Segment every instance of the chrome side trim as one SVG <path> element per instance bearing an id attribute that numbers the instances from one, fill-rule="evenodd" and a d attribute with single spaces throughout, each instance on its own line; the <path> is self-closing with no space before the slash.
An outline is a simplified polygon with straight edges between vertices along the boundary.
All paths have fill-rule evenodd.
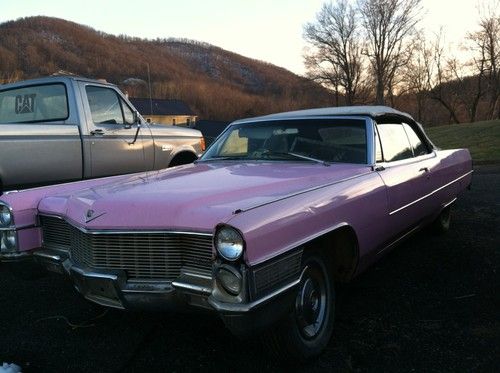
<path id="1" fill-rule="evenodd" d="M 373 172 L 370 167 L 370 171 L 353 176 L 342 179 L 337 181 L 324 184 L 296 192 L 291 193 L 282 197 L 276 198 L 276 199 L 259 204 L 243 209 L 238 209 L 232 212 L 233 214 L 237 214 L 255 209 L 261 207 L 280 201 L 296 196 L 327 187 L 338 184 L 343 182 L 352 180 L 372 173 Z"/>
<path id="2" fill-rule="evenodd" d="M 194 235 L 200 236 L 211 237 L 212 233 L 195 232 L 185 231 L 163 230 L 100 230 L 90 230 L 77 225 L 77 224 L 74 220 L 55 215 L 41 213 L 39 216 L 43 216 L 51 218 L 56 218 L 65 221 L 72 226 L 76 228 L 84 233 L 89 234 L 128 234 L 126 233 L 135 234 L 159 234 L 163 233 L 168 234 Z"/>
<path id="3" fill-rule="evenodd" d="M 2 194 L 5 195 L 7 195 L 15 193 L 17 193 L 20 191 L 18 190 L 8 190 L 10 191 L 6 191 Z"/>
<path id="4" fill-rule="evenodd" d="M 444 204 L 442 208 L 444 209 L 453 204 L 457 199 L 457 197 L 454 198 L 449 202 L 445 204 Z"/>
<path id="5" fill-rule="evenodd" d="M 415 204 L 427 198 L 441 190 L 447 187 L 465 177 L 473 173 L 473 169 L 465 174 L 440 187 L 429 193 L 421 197 L 416 200 L 405 205 L 397 209 L 390 212 L 389 215 L 392 215 Z"/>
<path id="6" fill-rule="evenodd" d="M 401 236 L 397 238 L 393 241 L 384 247 L 379 251 L 378 251 L 376 255 L 378 255 L 385 251 L 386 250 L 395 246 L 400 242 L 406 238 L 422 228 L 422 225 L 420 224 L 415 227 Z"/>

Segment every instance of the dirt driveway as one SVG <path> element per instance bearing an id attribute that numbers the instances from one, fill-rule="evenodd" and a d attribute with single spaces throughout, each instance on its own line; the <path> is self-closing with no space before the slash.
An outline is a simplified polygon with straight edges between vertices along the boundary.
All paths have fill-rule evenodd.
<path id="1" fill-rule="evenodd" d="M 451 231 L 447 235 L 438 237 L 422 232 L 400 247 L 348 286 L 339 289 L 335 333 L 326 351 L 316 362 L 295 369 L 305 371 L 419 371 L 423 372 L 462 371 L 495 371 L 500 365 L 500 166 L 479 169 L 474 178 L 473 188 L 456 203 Z M 231 336 L 220 321 L 211 317 L 195 315 L 187 316 L 123 312 L 105 309 L 84 301 L 61 276 L 45 273 L 21 280 L 6 264 L 0 264 L 0 362 L 14 362 L 23 367 L 23 371 L 88 371 L 111 372 L 134 371 L 279 371 L 284 369 L 266 356 L 257 341 L 240 341 Z"/>

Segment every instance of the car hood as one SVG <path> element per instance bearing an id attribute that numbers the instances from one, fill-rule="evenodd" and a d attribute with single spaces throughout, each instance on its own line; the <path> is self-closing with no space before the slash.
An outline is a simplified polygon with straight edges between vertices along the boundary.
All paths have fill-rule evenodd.
<path id="1" fill-rule="evenodd" d="M 260 206 L 318 186 L 332 183 L 367 172 L 367 167 L 362 165 L 335 164 L 328 166 L 306 162 L 254 162 L 244 163 L 218 162 L 208 163 L 198 163 L 164 170 L 133 175 L 115 182 L 71 193 L 46 197 L 40 201 L 38 209 L 41 214 L 62 216 L 75 224 L 89 229 L 118 230 L 133 230 L 156 229 L 211 232 L 217 224 L 229 220 L 237 210 L 243 210 Z"/>

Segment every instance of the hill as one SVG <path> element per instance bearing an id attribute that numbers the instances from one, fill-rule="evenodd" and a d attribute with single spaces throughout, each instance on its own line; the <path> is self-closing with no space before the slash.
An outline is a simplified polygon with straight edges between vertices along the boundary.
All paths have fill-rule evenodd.
<path id="1" fill-rule="evenodd" d="M 118 85 L 132 96 L 141 97 L 147 96 L 148 64 L 150 71 L 154 98 L 173 98 L 185 100 L 202 118 L 224 120 L 301 108 L 327 106 L 331 104 L 331 94 L 322 87 L 284 69 L 265 62 L 250 59 L 209 44 L 190 40 L 164 39 L 150 40 L 126 36 L 113 36 L 76 23 L 49 17 L 28 17 L 0 24 L 0 81 L 30 78 L 49 75 L 61 70 L 92 78 L 103 78 Z"/>
<path id="2" fill-rule="evenodd" d="M 500 120 L 488 121 L 439 126 L 426 129 L 426 131 L 433 142 L 439 147 L 444 149 L 463 148 L 469 148 L 475 164 L 488 163 L 500 163 Z"/>

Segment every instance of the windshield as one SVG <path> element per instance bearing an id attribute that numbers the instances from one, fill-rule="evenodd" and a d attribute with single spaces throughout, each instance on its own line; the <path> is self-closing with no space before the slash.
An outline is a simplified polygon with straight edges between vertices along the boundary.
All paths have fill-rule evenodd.
<path id="1" fill-rule="evenodd" d="M 354 163 L 363 164 L 367 162 L 367 145 L 365 120 L 360 119 L 309 119 L 305 120 L 286 120 L 236 124 L 231 126 L 207 151 L 199 161 L 236 160 L 261 160 L 278 161 L 289 160 L 305 162 L 327 162 Z"/>

